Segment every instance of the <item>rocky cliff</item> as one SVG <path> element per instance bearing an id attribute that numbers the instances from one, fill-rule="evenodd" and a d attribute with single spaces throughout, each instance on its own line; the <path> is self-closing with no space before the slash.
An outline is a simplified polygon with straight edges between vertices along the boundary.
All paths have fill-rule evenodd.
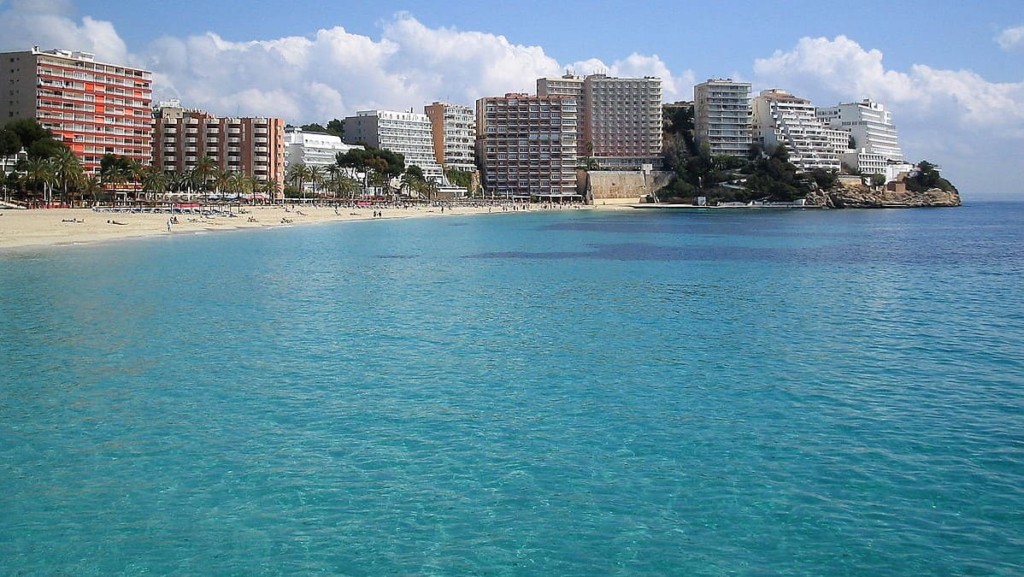
<path id="1" fill-rule="evenodd" d="M 928 207 L 953 207 L 961 205 L 961 199 L 956 191 L 949 192 L 936 188 L 921 192 L 879 190 L 860 185 L 839 185 L 828 190 L 814 192 L 808 195 L 805 202 L 809 206 L 818 206 L 832 208 L 905 208 Z"/>

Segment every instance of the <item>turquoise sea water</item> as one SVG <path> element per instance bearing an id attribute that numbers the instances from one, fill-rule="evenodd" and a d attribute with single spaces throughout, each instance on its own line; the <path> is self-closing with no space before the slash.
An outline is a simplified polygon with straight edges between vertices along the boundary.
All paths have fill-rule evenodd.
<path id="1" fill-rule="evenodd" d="M 677 213 L 574 211 L 364 222 L 150 239 L 111 244 L 22 250 L 0 254 L 0 575 L 1019 575 L 1024 573 L 1024 204 L 1004 203 L 935 210 L 707 212 Z"/>

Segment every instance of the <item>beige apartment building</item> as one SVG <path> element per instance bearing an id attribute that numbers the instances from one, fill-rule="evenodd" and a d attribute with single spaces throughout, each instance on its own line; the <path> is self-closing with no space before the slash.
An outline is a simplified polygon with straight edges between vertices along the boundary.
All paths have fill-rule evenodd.
<path id="1" fill-rule="evenodd" d="M 154 113 L 155 139 L 153 165 L 165 172 L 190 172 L 204 156 L 212 157 L 221 171 L 241 173 L 263 183 L 274 181 L 280 186 L 285 180 L 284 120 L 279 118 L 257 117 L 218 117 L 200 110 L 183 108 L 177 100 L 161 104 Z"/>
<path id="2" fill-rule="evenodd" d="M 443 168 L 473 173 L 476 169 L 474 154 L 475 138 L 475 115 L 472 107 L 444 102 L 436 102 L 425 106 L 425 114 L 430 120 L 435 158 Z"/>
<path id="3" fill-rule="evenodd" d="M 598 73 L 583 77 L 568 75 L 558 78 L 542 78 L 537 80 L 537 95 L 542 96 L 568 96 L 577 99 L 579 135 L 577 141 L 577 156 L 595 161 L 599 168 L 609 170 L 636 170 L 645 165 L 660 166 L 662 159 L 662 99 L 661 80 L 655 77 L 633 78 L 617 78 Z"/>

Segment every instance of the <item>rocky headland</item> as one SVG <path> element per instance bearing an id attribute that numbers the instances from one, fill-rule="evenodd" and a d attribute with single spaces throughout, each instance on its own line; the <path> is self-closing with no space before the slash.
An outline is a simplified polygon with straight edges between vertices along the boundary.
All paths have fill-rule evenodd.
<path id="1" fill-rule="evenodd" d="M 816 191 L 807 195 L 805 202 L 807 206 L 815 206 L 829 208 L 908 208 L 931 207 L 955 207 L 961 205 L 961 200 L 957 190 L 945 191 L 939 188 L 933 188 L 920 192 L 905 190 L 890 190 L 883 188 L 874 188 L 864 185 L 850 185 L 840 184 L 829 189 Z"/>

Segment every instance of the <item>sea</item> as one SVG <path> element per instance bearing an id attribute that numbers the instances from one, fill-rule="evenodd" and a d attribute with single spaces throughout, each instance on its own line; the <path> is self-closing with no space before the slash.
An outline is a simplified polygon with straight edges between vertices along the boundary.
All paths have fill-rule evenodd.
<path id="1" fill-rule="evenodd" d="M 1018 576 L 1024 574 L 1024 203 L 968 202 L 961 208 L 898 210 L 556 210 L 368 221 L 157 237 L 99 244 L 8 250 L 0 254 L 0 576 L 350 575 Z"/>

